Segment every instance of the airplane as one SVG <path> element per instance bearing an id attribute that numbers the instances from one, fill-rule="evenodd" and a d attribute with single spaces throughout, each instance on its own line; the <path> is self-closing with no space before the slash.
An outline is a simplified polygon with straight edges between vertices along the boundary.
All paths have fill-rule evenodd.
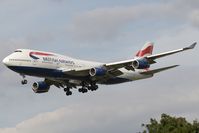
<path id="1" fill-rule="evenodd" d="M 32 86 L 32 90 L 36 93 L 43 93 L 48 92 L 51 86 L 53 85 L 59 88 L 63 88 L 67 96 L 72 95 L 72 89 L 79 87 L 78 90 L 81 93 L 85 93 L 89 91 L 94 91 L 98 89 L 98 84 L 102 84 L 109 85 L 118 84 L 131 81 L 139 80 L 149 78 L 154 76 L 154 74 L 179 66 L 180 65 L 173 65 L 165 67 L 154 69 L 150 69 L 150 66 L 155 63 L 156 63 L 156 59 L 191 49 L 195 47 L 197 43 L 196 42 L 191 45 L 187 47 L 158 54 L 152 54 L 154 44 L 151 42 L 147 42 L 137 53 L 134 58 L 117 62 L 107 63 L 96 62 L 81 60 L 58 54 L 54 53 L 35 50 L 25 49 L 18 49 L 8 56 L 3 59 L 3 63 L 10 69 L 20 74 L 23 78 L 20 84 L 27 84 L 26 76 L 34 76 L 44 78 L 44 81 L 34 82 Z"/>

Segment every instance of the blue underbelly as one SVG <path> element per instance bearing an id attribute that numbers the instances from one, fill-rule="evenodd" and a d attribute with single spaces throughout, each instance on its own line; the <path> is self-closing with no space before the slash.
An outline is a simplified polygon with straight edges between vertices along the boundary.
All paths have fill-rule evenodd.
<path id="1" fill-rule="evenodd" d="M 8 66 L 8 68 L 18 73 L 31 76 L 43 77 L 46 78 L 44 77 L 58 78 L 79 79 L 85 79 L 86 77 L 75 76 L 69 75 L 68 75 L 64 73 L 60 70 L 52 69 L 44 68 L 32 67 L 16 66 Z"/>

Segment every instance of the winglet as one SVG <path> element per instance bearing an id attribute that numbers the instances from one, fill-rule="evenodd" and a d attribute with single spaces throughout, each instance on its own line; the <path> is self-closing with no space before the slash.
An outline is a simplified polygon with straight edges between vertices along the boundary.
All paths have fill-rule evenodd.
<path id="1" fill-rule="evenodd" d="M 196 45 L 198 43 L 196 42 L 191 45 L 187 47 L 183 48 L 183 50 L 193 49 Z"/>

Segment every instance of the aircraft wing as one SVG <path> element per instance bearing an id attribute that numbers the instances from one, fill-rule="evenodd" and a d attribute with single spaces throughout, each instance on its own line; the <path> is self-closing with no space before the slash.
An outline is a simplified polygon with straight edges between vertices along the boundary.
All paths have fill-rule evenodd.
<path id="1" fill-rule="evenodd" d="M 196 42 L 191 45 L 190 46 L 179 49 L 166 52 L 158 54 L 151 55 L 144 57 L 143 58 L 147 59 L 149 62 L 149 64 L 157 63 L 155 62 L 155 58 L 156 59 L 170 55 L 181 52 L 186 50 L 193 49 L 196 45 L 197 43 Z M 128 70 L 134 70 L 134 68 L 132 66 L 132 62 L 136 60 L 137 59 L 130 59 L 132 60 L 120 61 L 122 62 L 109 63 L 104 66 L 110 69 L 116 69 L 123 68 L 123 67 L 127 69 Z"/>
<path id="2" fill-rule="evenodd" d="M 151 55 L 146 57 L 147 60 L 148 58 L 149 63 L 152 64 L 156 62 L 154 60 L 162 57 L 170 55 L 181 52 L 186 50 L 193 49 L 196 45 L 197 43 L 196 42 L 191 45 L 187 47 L 179 49 L 166 52 L 158 54 Z"/>
<path id="3" fill-rule="evenodd" d="M 62 69 L 62 73 L 63 72 L 70 75 L 79 76 L 88 76 L 89 74 L 90 69 L 94 67 L 90 67 L 88 68 L 74 69 Z M 108 75 L 106 75 L 110 77 L 113 76 L 118 76 L 123 74 L 120 70 L 113 68 L 115 69 L 106 68 L 108 72 Z M 99 67 L 101 67 L 105 67 L 107 65 L 102 65 L 102 66 Z M 99 66 L 95 66 L 98 67 Z"/>
<path id="4" fill-rule="evenodd" d="M 132 60 L 119 61 L 121 62 L 108 63 L 104 65 L 106 68 L 112 70 L 110 69 L 115 69 L 126 68 L 128 70 L 134 70 L 134 68 L 132 66 L 132 62 L 136 60 L 134 59 L 130 59 Z"/>
<path id="5" fill-rule="evenodd" d="M 49 78 L 45 78 L 45 82 L 49 85 L 53 85 L 57 87 L 58 88 L 64 88 L 65 86 L 69 86 L 75 88 L 79 85 L 80 85 L 80 81 L 76 80 L 65 80 L 57 79 Z"/>
<path id="6" fill-rule="evenodd" d="M 118 76 L 122 74 L 124 74 L 118 69 L 122 68 L 126 68 L 125 69 L 134 71 L 134 69 L 132 65 L 132 62 L 138 59 L 136 58 L 128 60 L 127 60 L 116 62 L 111 63 L 103 64 L 100 66 L 95 66 L 97 67 L 101 67 L 106 68 L 106 69 L 109 75 L 110 74 L 116 76 L 116 75 Z M 166 52 L 158 54 L 151 55 L 144 57 L 140 57 L 143 58 L 144 58 L 148 60 L 149 64 L 157 63 L 155 62 L 155 58 L 156 59 L 170 55 L 181 52 L 186 50 L 193 49 L 196 45 L 197 44 L 196 42 L 191 45 L 190 46 L 179 49 Z M 70 74 L 80 76 L 88 76 L 89 74 L 89 70 L 92 68 L 76 68 L 78 69 L 73 69 L 67 70 L 63 69 L 62 71 L 67 74 Z M 162 71 L 162 69 L 160 69 L 153 72 L 159 71 Z M 165 69 L 170 69 L 168 68 L 167 68 Z M 172 67 L 174 67 L 173 65 Z"/>
<path id="7" fill-rule="evenodd" d="M 64 73 L 69 75 L 80 76 L 87 76 L 89 74 L 89 70 L 92 68 L 75 68 L 71 69 L 61 68 L 58 70 L 60 70 Z"/>

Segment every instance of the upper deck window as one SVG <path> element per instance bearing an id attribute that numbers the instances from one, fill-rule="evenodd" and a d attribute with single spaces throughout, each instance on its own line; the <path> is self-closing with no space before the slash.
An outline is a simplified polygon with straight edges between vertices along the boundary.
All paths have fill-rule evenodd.
<path id="1" fill-rule="evenodd" d="M 20 50 L 15 50 L 17 51 L 13 51 L 16 52 L 23 52 Z"/>

